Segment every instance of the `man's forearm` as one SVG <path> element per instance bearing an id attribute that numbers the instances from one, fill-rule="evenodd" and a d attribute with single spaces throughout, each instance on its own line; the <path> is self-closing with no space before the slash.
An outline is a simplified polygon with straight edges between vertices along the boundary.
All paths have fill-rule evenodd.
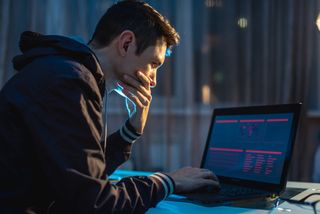
<path id="1" fill-rule="evenodd" d="M 133 128 L 129 123 L 127 120 L 126 123 L 117 131 L 109 136 L 108 135 L 107 141 L 106 152 L 105 157 L 106 155 L 106 174 L 109 175 L 113 173 L 117 168 L 119 166 L 129 159 L 131 154 L 132 144 L 141 136 L 136 132 L 135 132 Z"/>

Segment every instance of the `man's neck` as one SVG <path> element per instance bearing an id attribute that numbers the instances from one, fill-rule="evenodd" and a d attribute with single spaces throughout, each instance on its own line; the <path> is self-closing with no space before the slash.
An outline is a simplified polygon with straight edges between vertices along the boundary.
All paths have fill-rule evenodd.
<path id="1" fill-rule="evenodd" d="M 116 88 L 115 81 L 116 83 L 116 79 L 114 75 L 112 63 L 110 60 L 111 58 L 112 60 L 111 54 L 112 54 L 110 49 L 108 47 L 100 48 L 98 49 L 91 45 L 89 45 L 89 46 L 93 52 L 94 52 L 100 63 L 101 69 L 104 74 L 106 90 L 107 90 L 107 93 L 109 93 Z"/>

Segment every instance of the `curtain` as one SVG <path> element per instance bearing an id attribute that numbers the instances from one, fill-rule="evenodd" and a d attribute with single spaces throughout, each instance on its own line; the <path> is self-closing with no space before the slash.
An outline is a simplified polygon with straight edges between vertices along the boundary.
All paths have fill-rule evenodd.
<path id="1" fill-rule="evenodd" d="M 20 34 L 25 30 L 29 30 L 39 32 L 43 34 L 51 34 L 71 36 L 79 35 L 87 42 L 94 30 L 95 24 L 106 10 L 114 1 L 112 0 L 96 0 L 92 1 L 84 0 L 70 0 L 66 1 L 62 0 L 31 0 L 27 1 L 13 0 L 0 0 L 0 62 L 0 87 L 2 87 L 7 80 L 15 74 L 15 72 L 12 67 L 11 59 L 17 54 L 19 53 L 18 44 Z"/>

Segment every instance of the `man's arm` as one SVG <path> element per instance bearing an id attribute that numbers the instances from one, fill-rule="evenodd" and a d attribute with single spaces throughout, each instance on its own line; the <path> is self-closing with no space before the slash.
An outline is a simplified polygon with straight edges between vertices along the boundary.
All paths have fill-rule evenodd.
<path id="1" fill-rule="evenodd" d="M 107 179 L 103 179 L 105 170 L 105 156 L 100 142 L 102 125 L 100 100 L 96 100 L 97 94 L 87 82 L 87 80 L 94 77 L 87 76 L 83 79 L 66 72 L 57 78 L 52 79 L 46 90 L 36 91 L 31 101 L 38 104 L 31 109 L 26 109 L 27 113 L 26 119 L 28 123 L 35 151 L 39 160 L 39 169 L 47 186 L 50 197 L 55 202 L 52 208 L 53 212 L 62 213 L 119 213 L 123 212 L 130 213 L 144 212 L 150 207 L 155 205 L 172 191 L 167 184 L 165 178 L 160 178 L 161 174 L 149 177 L 133 177 L 124 179 L 114 186 Z"/>
<path id="2" fill-rule="evenodd" d="M 131 154 L 131 150 L 133 143 L 142 135 L 138 133 L 137 133 L 130 123 L 128 119 L 125 123 L 119 130 L 108 136 L 107 140 L 106 153 L 106 171 L 107 175 L 111 175 L 116 169 L 119 166 L 129 159 Z"/>
<path id="3" fill-rule="evenodd" d="M 123 163 L 128 160 L 131 154 L 131 148 L 133 143 L 142 135 L 147 119 L 152 98 L 151 93 L 150 86 L 150 82 L 149 78 L 142 73 L 138 71 L 136 75 L 136 78 L 126 75 L 123 76 L 123 82 L 117 82 L 123 89 L 123 93 L 128 97 L 125 99 L 130 99 L 134 104 L 136 106 L 136 110 L 119 130 L 111 135 L 107 137 L 106 156 L 106 172 L 108 175 L 112 174 L 117 167 Z"/>

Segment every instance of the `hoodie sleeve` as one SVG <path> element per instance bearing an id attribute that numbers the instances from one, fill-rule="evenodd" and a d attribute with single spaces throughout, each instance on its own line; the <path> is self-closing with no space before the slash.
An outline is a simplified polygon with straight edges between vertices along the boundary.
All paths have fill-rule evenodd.
<path id="1" fill-rule="evenodd" d="M 128 119 L 125 123 L 119 130 L 108 136 L 106 150 L 106 171 L 107 175 L 111 175 L 117 168 L 118 167 L 130 158 L 131 154 L 131 149 L 134 142 L 139 138 L 140 138 L 141 134 L 137 133 L 134 128 L 130 123 Z"/>
<path id="2" fill-rule="evenodd" d="M 103 179 L 105 170 L 105 156 L 100 141 L 102 126 L 100 103 L 96 91 L 90 86 L 90 77 L 82 78 L 73 75 L 65 74 L 51 80 L 46 90 L 38 91 L 32 102 L 37 103 L 29 110 L 29 127 L 31 136 L 44 181 L 48 187 L 49 194 L 54 202 L 51 206 L 50 213 L 142 213 L 169 195 L 174 190 L 174 184 L 171 178 L 165 174 L 159 173 L 146 177 L 133 177 L 125 178 L 115 185 L 111 184 L 107 179 Z"/>

